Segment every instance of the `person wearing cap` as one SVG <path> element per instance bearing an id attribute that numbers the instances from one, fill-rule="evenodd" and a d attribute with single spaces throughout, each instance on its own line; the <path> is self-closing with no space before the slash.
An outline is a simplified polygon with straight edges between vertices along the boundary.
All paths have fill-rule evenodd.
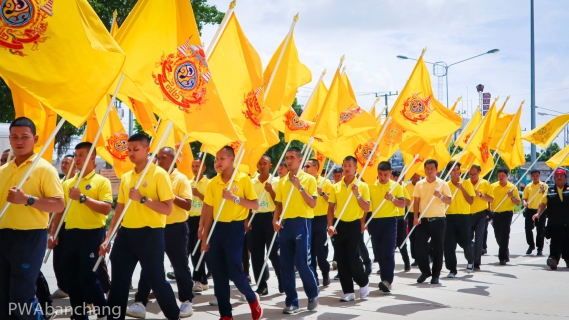
<path id="1" fill-rule="evenodd" d="M 539 219 L 546 208 L 547 210 L 548 220 L 545 233 L 551 238 L 550 247 L 550 254 L 547 260 L 547 264 L 552 270 L 556 270 L 561 257 L 565 260 L 566 265 L 569 269 L 569 189 L 567 185 L 567 175 L 565 169 L 558 169 L 554 172 L 555 178 L 555 187 L 549 189 L 547 193 L 543 196 L 536 214 L 532 217 L 534 221 Z"/>
<path id="2" fill-rule="evenodd" d="M 537 220 L 533 220 L 533 217 L 536 213 L 544 194 L 547 193 L 548 187 L 545 183 L 540 181 L 540 170 L 531 170 L 530 172 L 532 183 L 528 184 L 524 189 L 522 199 L 523 197 L 523 205 L 525 208 L 524 212 L 526 241 L 529 246 L 525 254 L 531 254 L 537 245 L 537 256 L 543 256 L 544 236 L 544 231 L 546 219 L 546 215 Z M 536 232 L 535 243 L 533 237 L 533 230 L 535 226 Z"/>

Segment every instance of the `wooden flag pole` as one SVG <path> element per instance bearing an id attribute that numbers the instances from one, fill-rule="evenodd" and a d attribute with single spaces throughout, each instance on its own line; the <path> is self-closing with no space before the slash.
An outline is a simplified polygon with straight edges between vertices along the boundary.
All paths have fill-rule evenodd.
<path id="1" fill-rule="evenodd" d="M 197 188 L 198 180 L 201 174 L 203 166 L 204 165 L 208 147 L 206 146 L 204 149 L 201 162 L 200 165 L 197 176 L 195 178 L 194 187 Z M 191 255 L 194 256 L 199 246 L 197 244 L 193 250 Z"/>
<path id="2" fill-rule="evenodd" d="M 73 157 L 73 159 L 67 174 L 66 174 L 61 182 L 65 182 L 71 174 L 71 173 L 75 171 L 74 169 L 75 165 L 75 160 Z M 47 230 L 50 230 L 53 220 L 55 213 L 51 213 L 51 216 L 49 220 Z"/>
<path id="3" fill-rule="evenodd" d="M 222 31 L 226 28 L 227 23 L 231 15 L 233 14 L 234 8 L 236 4 L 236 0 L 232 0 L 234 1 L 231 1 L 229 7 L 212 40 L 206 51 L 206 57 L 210 58 L 209 57 L 213 49 L 217 44 L 221 35 Z"/>
<path id="4" fill-rule="evenodd" d="M 185 142 L 189 136 L 185 134 L 181 141 L 179 148 L 176 153 L 175 156 L 174 160 L 171 164 L 168 170 L 168 174 L 172 174 L 171 173 L 173 170 L 178 158 L 180 155 L 183 149 Z"/>

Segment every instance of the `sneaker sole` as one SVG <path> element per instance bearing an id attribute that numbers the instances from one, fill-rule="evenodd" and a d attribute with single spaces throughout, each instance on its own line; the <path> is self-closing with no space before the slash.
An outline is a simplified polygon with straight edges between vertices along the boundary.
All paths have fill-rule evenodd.
<path id="1" fill-rule="evenodd" d="M 182 318 L 186 318 L 192 316 L 194 312 L 192 311 L 191 313 L 187 314 L 180 314 L 180 316 L 178 317 Z"/>
<path id="2" fill-rule="evenodd" d="M 127 316 L 140 319 L 144 319 L 147 317 L 144 315 L 138 314 L 130 312 L 127 310 L 125 313 Z"/>

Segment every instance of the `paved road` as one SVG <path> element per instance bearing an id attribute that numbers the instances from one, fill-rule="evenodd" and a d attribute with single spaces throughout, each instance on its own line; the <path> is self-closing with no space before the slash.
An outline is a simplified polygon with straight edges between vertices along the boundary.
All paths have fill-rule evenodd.
<path id="1" fill-rule="evenodd" d="M 488 238 L 489 254 L 483 256 L 481 270 L 470 274 L 465 273 L 466 262 L 461 251 L 457 252 L 459 263 L 458 277 L 454 279 L 446 279 L 447 270 L 443 267 L 440 285 L 416 284 L 416 278 L 421 274 L 415 266 L 410 272 L 404 272 L 400 255 L 396 252 L 396 267 L 392 293 L 384 294 L 376 288 L 380 278 L 376 273 L 377 263 L 370 278 L 371 293 L 368 299 L 347 303 L 339 302 L 342 293 L 339 281 L 333 281 L 329 287 L 321 287 L 319 302 L 320 306 L 315 313 L 306 311 L 307 300 L 302 291 L 302 284 L 297 276 L 297 283 L 301 307 L 304 311 L 296 315 L 288 316 L 281 313 L 284 306 L 284 295 L 278 294 L 276 277 L 272 276 L 269 281 L 269 295 L 260 299 L 264 310 L 264 319 L 363 319 L 382 318 L 393 319 L 397 318 L 446 319 L 520 319 L 569 318 L 569 304 L 567 298 L 569 294 L 569 270 L 562 261 L 557 271 L 551 271 L 545 264 L 549 249 L 546 243 L 545 256 L 525 255 L 526 248 L 523 217 L 519 218 L 512 227 L 510 244 L 511 262 L 506 266 L 498 266 L 497 249 L 492 227 Z M 219 315 L 216 307 L 209 306 L 208 302 L 214 297 L 212 287 L 194 299 L 194 314 L 192 318 L 207 319 L 218 319 Z M 233 312 L 235 319 L 251 319 L 248 304 L 238 302 L 238 291 L 232 286 Z M 148 305 L 147 319 L 164 319 L 156 301 L 152 300 Z M 51 260 L 42 268 L 53 292 L 56 288 Z M 55 300 L 55 306 L 69 305 L 68 299 Z M 138 267 L 133 277 L 133 282 L 136 287 L 140 272 Z M 132 303 L 135 290 L 131 290 L 129 304 Z M 176 282 L 172 282 L 173 289 L 177 292 Z M 169 270 L 169 261 L 165 265 Z M 66 318 L 62 315 L 57 318 Z"/>

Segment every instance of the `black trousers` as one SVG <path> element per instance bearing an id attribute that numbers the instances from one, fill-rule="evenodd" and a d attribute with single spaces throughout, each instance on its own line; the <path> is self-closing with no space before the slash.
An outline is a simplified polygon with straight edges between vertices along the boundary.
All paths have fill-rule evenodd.
<path id="1" fill-rule="evenodd" d="M 476 266 L 480 266 L 485 232 L 487 229 L 487 222 L 486 218 L 487 210 L 484 210 L 470 215 L 471 223 L 471 228 L 472 232 L 470 237 L 474 239 L 473 256 L 474 254 L 474 263 Z"/>
<path id="2" fill-rule="evenodd" d="M 416 257 L 416 247 L 415 232 L 414 232 L 409 235 L 410 248 L 410 252 L 411 256 L 415 261 Z M 407 223 L 411 228 L 414 224 L 414 214 L 411 212 L 409 212 L 408 215 L 408 219 Z"/>
<path id="3" fill-rule="evenodd" d="M 537 248 L 537 250 L 542 251 L 544 244 L 544 230 L 546 223 L 547 218 L 546 215 L 542 215 L 540 218 L 533 221 L 532 216 L 538 211 L 535 209 L 526 209 L 524 213 L 525 223 L 525 227 L 526 241 L 529 246 L 533 248 Z M 535 243 L 533 237 L 533 232 L 534 226 L 536 229 Z"/>
<path id="4" fill-rule="evenodd" d="M 404 218 L 402 217 L 398 217 L 396 218 L 397 222 L 396 241 L 396 245 L 399 249 L 399 251 L 402 257 L 405 266 L 410 266 L 410 261 L 406 243 L 404 243 L 405 240 L 407 236 L 407 224 Z"/>
<path id="5" fill-rule="evenodd" d="M 364 233 L 360 233 L 360 238 L 358 246 L 360 258 L 362 259 L 364 265 L 368 265 L 371 261 L 368 248 L 366 246 L 364 239 Z"/>
<path id="6" fill-rule="evenodd" d="M 495 237 L 499 247 L 499 260 L 508 260 L 509 248 L 510 229 L 513 215 L 513 211 L 507 211 L 505 212 L 496 212 L 493 219 L 494 223 L 493 224 Z"/>
<path id="7" fill-rule="evenodd" d="M 65 269 L 66 269 L 63 257 L 63 246 L 67 239 L 66 235 L 67 231 L 65 228 L 65 222 L 63 222 L 59 233 L 58 234 L 58 245 L 54 247 L 53 252 L 53 268 L 56 279 L 57 287 L 67 293 L 68 293 L 67 283 L 66 282 Z"/>
<path id="8" fill-rule="evenodd" d="M 329 253 L 327 239 L 327 215 L 321 216 L 315 216 L 312 220 L 312 226 L 311 251 L 312 255 L 311 264 L 311 268 L 312 268 L 316 278 L 318 278 L 317 267 L 318 266 L 322 273 L 323 278 L 329 278 L 330 265 L 327 259 Z"/>
<path id="9" fill-rule="evenodd" d="M 550 227 L 551 229 L 550 255 L 550 257 L 554 259 L 559 262 L 562 257 L 568 264 L 569 262 L 569 228 L 568 224 L 563 226 L 554 226 Z"/>
<path id="10" fill-rule="evenodd" d="M 445 266 L 450 272 L 457 273 L 457 266 L 456 249 L 458 243 L 464 250 L 465 256 L 469 264 L 474 263 L 474 258 L 473 249 L 470 242 L 471 236 L 471 219 L 470 214 L 447 214 L 446 219 L 446 224 L 444 244 L 444 250 Z"/>
<path id="11" fill-rule="evenodd" d="M 42 272 L 40 270 L 36 283 L 36 296 L 40 305 L 43 314 L 51 313 L 51 309 L 53 301 L 51 298 L 49 286 Z"/>
<path id="12" fill-rule="evenodd" d="M 192 275 L 193 281 L 199 282 L 203 284 L 208 284 L 206 272 L 206 268 L 208 253 L 206 252 L 203 260 L 201 264 L 199 269 L 196 270 L 195 267 L 199 260 L 201 252 L 200 248 L 197 249 L 195 255 L 191 255 L 197 243 L 198 239 L 198 232 L 199 226 L 200 216 L 190 216 L 186 222 L 189 228 L 188 255 L 190 256 L 193 267 L 194 265 L 193 276 Z"/>
<path id="13" fill-rule="evenodd" d="M 368 276 L 365 274 L 362 262 L 360 258 L 359 250 L 354 250 L 360 246 L 359 242 L 361 241 L 361 220 L 356 220 L 349 222 L 340 221 L 337 226 L 337 233 L 335 236 L 336 245 L 338 270 L 340 281 L 344 294 L 350 293 L 354 293 L 354 287 L 353 282 L 355 282 L 361 287 L 366 286 L 369 282 Z"/>
<path id="14" fill-rule="evenodd" d="M 251 224 L 251 229 L 247 234 L 247 239 L 250 247 L 252 270 L 253 268 L 253 276 L 255 281 L 259 280 L 258 288 L 262 289 L 267 288 L 266 276 L 267 269 L 263 270 L 263 276 L 259 278 L 264 261 L 266 256 L 265 253 L 268 250 L 274 235 L 274 229 L 272 224 L 273 214 L 271 211 L 266 213 L 257 213 Z M 273 266 L 276 275 L 280 280 L 280 261 L 278 253 L 279 246 L 278 235 L 269 255 L 269 258 Z"/>
<path id="15" fill-rule="evenodd" d="M 432 275 L 433 278 L 439 278 L 443 263 L 444 238 L 446 226 L 445 218 L 429 221 L 428 218 L 422 218 L 421 223 L 417 226 L 415 231 L 416 251 L 416 260 L 422 274 L 427 275 Z M 429 257 L 430 249 L 432 254 L 432 271 L 429 262 Z M 429 247 L 429 238 L 431 239 Z"/>
<path id="16" fill-rule="evenodd" d="M 387 281 L 391 284 L 394 278 L 395 258 L 395 246 L 397 238 L 396 234 L 397 232 L 397 223 L 396 218 L 392 217 L 386 218 L 375 218 L 370 222 L 369 227 L 370 234 L 372 234 L 372 242 L 374 246 L 378 263 L 380 267 L 381 273 L 380 277 L 382 281 Z"/>

